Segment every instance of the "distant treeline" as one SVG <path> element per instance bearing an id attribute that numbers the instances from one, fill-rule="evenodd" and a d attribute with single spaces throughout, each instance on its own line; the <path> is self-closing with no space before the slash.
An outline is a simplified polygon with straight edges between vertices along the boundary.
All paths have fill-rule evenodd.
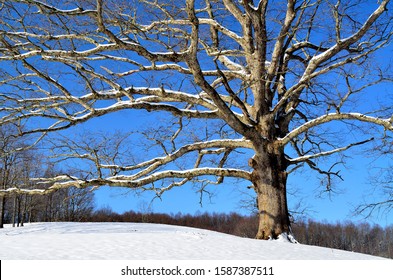
<path id="1" fill-rule="evenodd" d="M 4 224 L 11 224 L 18 227 L 30 222 L 45 222 L 68 221 L 79 222 L 88 221 L 94 214 L 94 194 L 88 189 L 78 189 L 73 187 L 71 188 L 56 190 L 58 191 L 45 195 L 35 195 L 17 194 L 10 197 L 2 197 L 0 200 L 0 228 L 2 228 Z"/>
<path id="2" fill-rule="evenodd" d="M 304 244 L 345 250 L 389 258 L 393 258 L 393 225 L 383 228 L 378 225 L 371 225 L 367 223 L 362 223 L 356 224 L 352 222 L 336 223 L 317 222 L 312 220 L 293 222 L 292 229 L 293 233 L 298 242 Z M 110 208 L 94 211 L 89 221 L 98 222 L 134 222 L 157 223 L 193 227 L 211 230 L 243 237 L 253 238 L 257 233 L 257 216 L 243 216 L 236 213 L 225 214 L 211 213 L 202 213 L 194 215 L 177 213 L 179 214 L 145 213 L 130 211 L 120 214 L 113 212 Z"/>

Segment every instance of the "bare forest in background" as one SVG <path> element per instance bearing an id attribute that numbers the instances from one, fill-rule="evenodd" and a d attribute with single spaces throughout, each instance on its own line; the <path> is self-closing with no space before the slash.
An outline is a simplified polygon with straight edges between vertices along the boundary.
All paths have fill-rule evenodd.
<path id="1" fill-rule="evenodd" d="M 15 195 L 4 200 L 4 215 L 2 225 L 7 224 L 12 224 L 12 226 L 22 226 L 26 223 L 35 222 L 56 222 L 63 221 L 82 222 L 90 220 L 94 213 L 94 194 L 88 190 L 82 190 L 74 188 L 72 188 L 65 190 L 60 190 L 45 196 Z"/>

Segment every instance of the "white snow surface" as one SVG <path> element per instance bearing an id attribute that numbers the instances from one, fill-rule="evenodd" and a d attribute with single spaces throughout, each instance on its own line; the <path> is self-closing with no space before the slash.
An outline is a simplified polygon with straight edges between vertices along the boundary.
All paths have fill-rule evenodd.
<path id="1" fill-rule="evenodd" d="M 265 241 L 239 237 L 206 230 L 185 227 L 156 224 L 132 223 L 83 223 L 58 222 L 54 223 L 37 223 L 27 224 L 23 227 L 7 227 L 0 230 L 0 260 L 28 260 L 32 259 L 41 260 L 252 260 L 338 260 L 383 259 L 368 255 L 326 248 L 290 243 L 284 238 L 272 241 Z"/>

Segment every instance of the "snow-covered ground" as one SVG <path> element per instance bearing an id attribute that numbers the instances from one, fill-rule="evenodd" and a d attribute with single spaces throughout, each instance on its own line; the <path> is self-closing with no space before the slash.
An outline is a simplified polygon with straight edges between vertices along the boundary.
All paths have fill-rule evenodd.
<path id="1" fill-rule="evenodd" d="M 152 224 L 124 223 L 32 223 L 20 228 L 7 227 L 0 230 L 0 260 L 7 260 L 99 260 L 252 260 L 339 260 L 343 259 L 350 260 L 358 260 L 363 259 L 372 260 L 379 259 L 373 256 L 319 247 L 290 243 L 283 240 L 269 241 L 263 241 L 237 237 L 211 231 L 186 227 Z"/>

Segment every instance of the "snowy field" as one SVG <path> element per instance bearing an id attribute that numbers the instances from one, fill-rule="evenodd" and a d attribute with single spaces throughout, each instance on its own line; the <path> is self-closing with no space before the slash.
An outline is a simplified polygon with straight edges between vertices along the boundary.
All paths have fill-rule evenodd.
<path id="1" fill-rule="evenodd" d="M 238 237 L 206 230 L 175 226 L 152 224 L 124 223 L 33 223 L 20 228 L 6 227 L 0 231 L 0 260 L 7 260 L 143 260 L 279 260 L 371 260 L 382 259 L 373 256 L 319 247 L 297 244 L 293 244 L 283 240 L 269 241 L 263 241 Z"/>

